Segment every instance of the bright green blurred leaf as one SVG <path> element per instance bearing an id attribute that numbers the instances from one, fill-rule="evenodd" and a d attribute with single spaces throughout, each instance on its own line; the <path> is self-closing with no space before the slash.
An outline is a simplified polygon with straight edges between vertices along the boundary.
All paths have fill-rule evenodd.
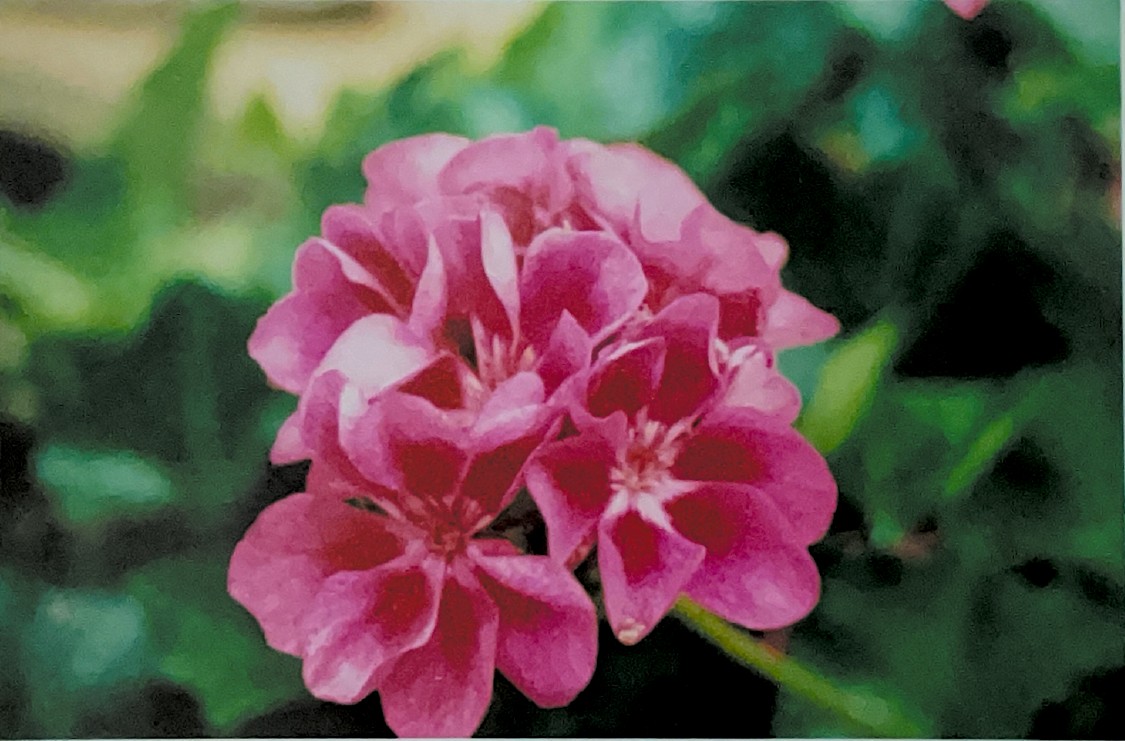
<path id="1" fill-rule="evenodd" d="M 228 552 L 199 552 L 177 559 L 154 563 L 134 573 L 126 590 L 144 605 L 158 656 L 159 672 L 167 678 L 193 690 L 200 699 L 207 717 L 217 728 L 229 731 L 240 722 L 286 701 L 306 695 L 301 681 L 299 661 L 268 648 L 256 622 L 226 592 Z"/>
<path id="2" fill-rule="evenodd" d="M 44 594 L 23 637 L 21 669 L 29 690 L 32 716 L 39 733 L 60 738 L 70 735 L 73 724 L 84 714 L 112 702 L 117 693 L 135 686 L 151 672 L 142 606 L 132 598 L 108 593 L 67 589 L 54 589 Z"/>
<path id="3" fill-rule="evenodd" d="M 893 324 L 884 320 L 840 345 L 823 365 L 817 387 L 803 411 L 797 427 L 821 452 L 828 453 L 844 442 L 871 405 L 880 378 L 898 342 L 898 331 Z"/>
<path id="4" fill-rule="evenodd" d="M 121 515 L 131 515 L 150 511 L 170 502 L 174 496 L 172 484 L 162 466 L 144 459 L 130 451 L 94 451 L 57 444 L 48 446 L 39 452 L 36 463 L 36 474 L 39 480 L 53 491 L 65 519 L 71 524 L 82 525 Z"/>

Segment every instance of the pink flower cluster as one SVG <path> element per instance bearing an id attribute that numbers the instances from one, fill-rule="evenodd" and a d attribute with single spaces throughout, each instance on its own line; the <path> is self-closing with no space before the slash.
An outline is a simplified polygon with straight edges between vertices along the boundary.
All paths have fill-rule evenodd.
<path id="1" fill-rule="evenodd" d="M 836 505 L 836 486 L 823 458 L 791 427 L 801 399 L 773 364 L 777 350 L 828 338 L 839 329 L 835 319 L 781 286 L 779 274 L 788 247 L 778 235 L 759 233 L 721 216 L 680 169 L 637 145 L 561 139 L 549 128 L 474 141 L 438 133 L 394 142 L 371 153 L 362 165 L 369 185 L 362 205 L 331 206 L 323 216 L 321 235 L 300 246 L 293 267 L 294 289 L 261 318 L 248 347 L 274 385 L 300 396 L 296 412 L 282 425 L 271 455 L 275 463 L 311 459 L 306 491 L 268 506 L 237 546 L 230 566 L 229 592 L 257 618 L 271 647 L 302 658 L 305 684 L 319 698 L 350 704 L 378 690 L 387 722 L 398 735 L 465 736 L 476 730 L 489 704 L 495 669 L 541 707 L 565 706 L 589 682 L 596 660 L 597 621 L 594 603 L 570 571 L 595 547 L 606 616 L 617 638 L 628 645 L 644 637 L 683 593 L 728 620 L 753 629 L 775 629 L 803 618 L 819 598 L 819 576 L 807 548 L 824 534 Z M 524 555 L 508 541 L 481 534 L 525 486 L 547 526 L 549 556 Z"/>

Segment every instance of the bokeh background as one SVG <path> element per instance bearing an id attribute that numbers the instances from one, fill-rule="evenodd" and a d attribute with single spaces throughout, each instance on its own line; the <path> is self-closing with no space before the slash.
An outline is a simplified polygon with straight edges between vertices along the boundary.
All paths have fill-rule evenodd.
<path id="1" fill-rule="evenodd" d="M 549 123 L 568 136 L 640 141 L 682 165 L 727 215 L 790 240 L 786 283 L 843 320 L 840 338 L 781 357 L 806 402 L 798 427 L 826 453 L 840 484 L 841 503 L 830 534 L 813 551 L 824 576 L 823 600 L 808 620 L 767 639 L 878 712 L 899 712 L 925 737 L 1118 737 L 1125 736 L 1123 514 L 1119 6 L 1114 0 L 996 0 L 973 22 L 964 22 L 935 0 L 633 4 L 322 3 L 8 2 L 0 15 L 0 737 L 387 735 L 376 695 L 350 708 L 314 701 L 301 686 L 298 660 L 268 650 L 253 619 L 225 594 L 225 568 L 233 546 L 264 505 L 302 487 L 303 467 L 270 468 L 265 451 L 294 400 L 269 389 L 244 347 L 256 318 L 289 287 L 289 260 L 328 204 L 362 199 L 361 156 L 390 139 L 438 129 L 475 136 Z M 567 709 L 539 711 L 500 677 L 481 736 L 848 736 L 866 732 L 744 669 L 670 617 L 638 647 L 623 648 L 606 632 L 592 685 Z"/>

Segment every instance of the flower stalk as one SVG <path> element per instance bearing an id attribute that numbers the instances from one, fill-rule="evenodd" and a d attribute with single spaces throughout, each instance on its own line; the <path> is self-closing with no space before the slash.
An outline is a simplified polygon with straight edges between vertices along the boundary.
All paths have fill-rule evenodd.
<path id="1" fill-rule="evenodd" d="M 680 597 L 673 610 L 678 618 L 729 656 L 774 682 L 787 691 L 792 692 L 849 723 L 862 733 L 873 737 L 902 738 L 925 736 L 924 729 L 901 713 L 884 699 L 843 689 L 799 662 L 710 612 L 686 597 Z"/>

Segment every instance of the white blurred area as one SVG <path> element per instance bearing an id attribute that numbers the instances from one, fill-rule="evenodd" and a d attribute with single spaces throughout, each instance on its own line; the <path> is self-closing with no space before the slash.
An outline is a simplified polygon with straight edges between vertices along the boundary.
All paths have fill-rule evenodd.
<path id="1" fill-rule="evenodd" d="M 274 106 L 287 132 L 301 140 L 318 137 L 328 107 L 342 87 L 376 91 L 410 71 L 417 64 L 448 47 L 463 47 L 471 64 L 485 68 L 499 56 L 506 42 L 542 10 L 542 3 L 451 0 L 438 1 L 368 2 L 329 0 L 242 0 L 242 18 L 220 47 L 212 74 L 210 90 L 212 110 L 223 120 L 238 116 L 252 97 L 263 93 Z M 167 0 L 0 0 L 0 124 L 78 147 L 98 144 L 112 130 L 122 102 L 174 45 L 183 11 L 195 3 Z"/>

